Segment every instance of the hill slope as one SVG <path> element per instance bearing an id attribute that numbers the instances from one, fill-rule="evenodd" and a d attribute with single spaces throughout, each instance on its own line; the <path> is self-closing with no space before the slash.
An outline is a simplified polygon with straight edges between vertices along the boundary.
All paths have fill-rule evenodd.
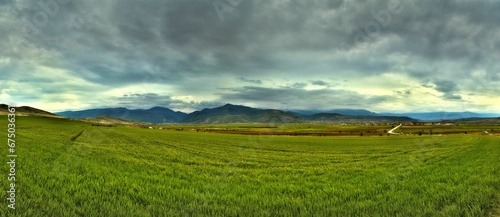
<path id="1" fill-rule="evenodd" d="M 39 109 L 27 106 L 23 106 L 19 107 L 15 107 L 15 114 L 18 116 L 41 116 L 45 117 L 62 118 L 64 118 L 60 116 L 55 114 Z M 0 104 L 0 115 L 5 115 L 9 114 L 8 107 L 8 105 L 4 104 Z"/>
<path id="2" fill-rule="evenodd" d="M 77 111 L 69 111 L 57 113 L 58 114 L 66 117 L 73 118 L 95 118 L 101 116 L 108 116 L 110 117 L 137 121 L 155 123 L 176 123 L 181 121 L 187 114 L 180 112 L 176 112 L 167 108 L 159 107 L 155 107 L 150 109 L 140 109 L 130 110 L 126 108 L 113 108 L 93 109 Z"/>

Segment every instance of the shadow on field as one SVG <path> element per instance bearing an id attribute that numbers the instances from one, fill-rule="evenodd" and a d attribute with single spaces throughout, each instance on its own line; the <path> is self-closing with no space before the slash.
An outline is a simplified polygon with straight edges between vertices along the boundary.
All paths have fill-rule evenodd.
<path id="1" fill-rule="evenodd" d="M 70 141 L 74 142 L 77 138 L 81 136 L 85 130 L 80 131 L 77 135 L 76 135 L 71 138 Z"/>

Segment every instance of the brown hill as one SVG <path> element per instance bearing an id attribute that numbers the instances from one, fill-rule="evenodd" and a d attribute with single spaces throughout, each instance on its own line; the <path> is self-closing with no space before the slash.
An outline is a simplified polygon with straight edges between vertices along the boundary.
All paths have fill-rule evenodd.
<path id="1" fill-rule="evenodd" d="M 20 107 L 15 107 L 15 112 L 16 116 L 39 116 L 57 118 L 63 118 L 63 117 L 46 111 L 31 107 L 27 106 L 22 106 Z M 8 110 L 8 105 L 4 104 L 0 104 L 0 115 L 6 115 L 10 113 Z"/>

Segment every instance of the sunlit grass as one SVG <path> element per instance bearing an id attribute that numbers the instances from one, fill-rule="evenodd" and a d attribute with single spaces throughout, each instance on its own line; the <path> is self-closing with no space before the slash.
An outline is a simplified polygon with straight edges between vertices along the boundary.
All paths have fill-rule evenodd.
<path id="1" fill-rule="evenodd" d="M 459 135 L 436 137 L 397 137 L 311 137 L 251 136 L 121 127 L 93 127 L 89 124 L 63 120 L 18 117 L 18 198 L 15 212 L 8 211 L 6 201 L 0 212 L 3 217 L 9 212 L 24 216 L 279 216 L 484 216 L 491 212 L 494 205 L 499 203 L 500 178 L 500 138 L 492 136 Z M 4 199 L 8 182 L 5 178 L 0 180 Z M 0 123 L 6 127 L 6 118 L 0 117 Z M 4 175 L 8 168 L 4 166 L 0 169 Z M 70 140 L 83 131 L 75 141 Z"/>

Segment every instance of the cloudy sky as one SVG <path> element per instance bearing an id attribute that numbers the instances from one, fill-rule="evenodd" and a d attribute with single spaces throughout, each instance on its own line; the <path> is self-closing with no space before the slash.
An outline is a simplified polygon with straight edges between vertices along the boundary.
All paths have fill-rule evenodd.
<path id="1" fill-rule="evenodd" d="M 0 102 L 18 105 L 28 105 L 51 111 L 75 110 L 100 107 L 148 108 L 154 106 L 163 106 L 187 112 L 228 103 L 264 108 L 299 109 L 363 108 L 378 112 L 459 111 L 500 112 L 500 1 L 492 0 L 479 1 L 471 0 L 267 0 L 122 0 L 0 0 Z"/>

